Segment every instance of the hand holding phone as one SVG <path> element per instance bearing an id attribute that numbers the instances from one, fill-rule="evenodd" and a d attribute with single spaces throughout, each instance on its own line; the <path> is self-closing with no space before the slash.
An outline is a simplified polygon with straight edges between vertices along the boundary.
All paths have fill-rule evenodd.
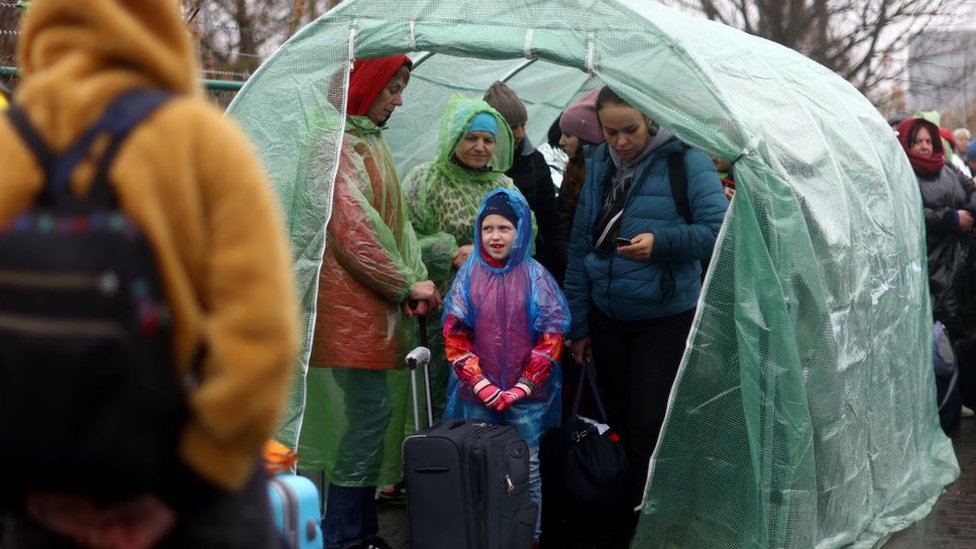
<path id="1" fill-rule="evenodd" d="M 615 239 L 617 246 L 616 253 L 628 259 L 639 261 L 644 261 L 650 258 L 653 252 L 654 244 L 654 234 L 650 232 L 638 234 L 629 239 L 623 238 Z"/>

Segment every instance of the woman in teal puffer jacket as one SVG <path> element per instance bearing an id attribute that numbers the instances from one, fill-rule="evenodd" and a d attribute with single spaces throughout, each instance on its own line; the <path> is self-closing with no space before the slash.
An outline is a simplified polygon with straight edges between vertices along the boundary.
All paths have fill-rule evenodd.
<path id="1" fill-rule="evenodd" d="M 701 260 L 710 256 L 728 204 L 712 162 L 703 152 L 691 149 L 606 87 L 597 97 L 597 110 L 606 144 L 600 145 L 587 158 L 586 175 L 570 241 L 568 267 L 564 286 L 573 318 L 570 334 L 573 358 L 581 362 L 592 344 L 592 354 L 610 425 L 620 434 L 633 466 L 632 496 L 635 508 L 642 502 L 647 469 L 665 414 L 668 398 L 685 346 L 701 287 Z M 672 154 L 681 155 L 687 177 L 687 199 L 691 223 L 680 212 L 671 192 L 667 161 Z"/>

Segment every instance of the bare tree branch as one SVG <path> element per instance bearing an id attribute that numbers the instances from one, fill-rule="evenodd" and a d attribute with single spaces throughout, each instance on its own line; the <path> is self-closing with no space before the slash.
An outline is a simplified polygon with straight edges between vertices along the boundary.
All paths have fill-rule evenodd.
<path id="1" fill-rule="evenodd" d="M 967 0 L 662 0 L 667 4 L 693 7 L 708 18 L 769 39 L 801 52 L 836 72 L 877 103 L 885 102 L 883 89 L 888 91 L 907 75 L 908 67 L 894 62 L 918 36 L 949 16 L 965 13 Z"/>

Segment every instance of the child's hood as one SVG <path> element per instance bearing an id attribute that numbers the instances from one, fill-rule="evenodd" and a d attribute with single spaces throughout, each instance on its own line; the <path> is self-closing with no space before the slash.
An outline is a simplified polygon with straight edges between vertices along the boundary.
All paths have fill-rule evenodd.
<path id="1" fill-rule="evenodd" d="M 470 256 L 480 262 L 486 268 L 495 272 L 505 272 L 524 262 L 530 257 L 532 245 L 531 211 L 524 196 L 519 191 L 502 188 L 497 188 L 488 192 L 483 198 L 479 207 L 474 230 L 474 237 L 475 253 Z M 489 198 L 498 194 L 503 194 L 507 196 L 509 203 L 514 210 L 518 219 L 517 230 L 509 259 L 503 267 L 497 268 L 490 265 L 484 258 L 484 253 L 481 235 L 481 217 Z"/>

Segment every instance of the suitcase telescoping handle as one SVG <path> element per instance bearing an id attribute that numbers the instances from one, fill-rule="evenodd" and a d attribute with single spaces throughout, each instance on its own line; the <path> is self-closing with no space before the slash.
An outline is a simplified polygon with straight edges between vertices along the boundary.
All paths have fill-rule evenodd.
<path id="1" fill-rule="evenodd" d="M 429 367 L 430 357 L 428 357 L 428 360 L 424 362 L 423 373 L 424 377 L 426 397 L 425 399 L 428 418 L 428 428 L 433 426 L 432 396 Z M 430 348 L 427 330 L 427 316 L 419 316 L 418 323 L 419 321 L 420 341 L 422 346 L 430 350 Z M 419 431 L 419 424 L 417 428 Z M 417 402 L 415 398 L 415 403 Z"/>
<path id="2" fill-rule="evenodd" d="M 419 334 L 421 346 L 429 348 L 429 342 L 427 330 L 427 319 L 426 315 L 418 316 L 419 328 Z"/>
<path id="3" fill-rule="evenodd" d="M 411 387 L 413 399 L 414 424 L 416 432 L 421 428 L 420 420 L 417 381 L 416 369 L 421 364 L 426 374 L 427 370 L 427 365 L 430 359 L 430 350 L 425 347 L 421 346 L 415 348 L 407 355 L 406 360 L 407 365 L 410 370 Z M 427 407 L 429 423 L 432 422 L 432 413 L 430 409 L 429 396 L 430 392 L 428 381 L 427 388 L 427 399 L 428 403 Z"/>
<path id="4" fill-rule="evenodd" d="M 414 349 L 407 355 L 406 360 L 407 365 L 411 372 L 411 387 L 413 399 L 414 425 L 417 432 L 421 427 L 420 420 L 418 392 L 416 374 L 417 367 L 422 365 L 425 387 L 425 397 L 428 422 L 428 428 L 433 424 L 433 414 L 432 410 L 430 378 L 428 365 L 431 357 L 431 353 L 428 347 L 428 340 L 426 330 L 426 316 L 419 316 L 421 346 Z"/>

